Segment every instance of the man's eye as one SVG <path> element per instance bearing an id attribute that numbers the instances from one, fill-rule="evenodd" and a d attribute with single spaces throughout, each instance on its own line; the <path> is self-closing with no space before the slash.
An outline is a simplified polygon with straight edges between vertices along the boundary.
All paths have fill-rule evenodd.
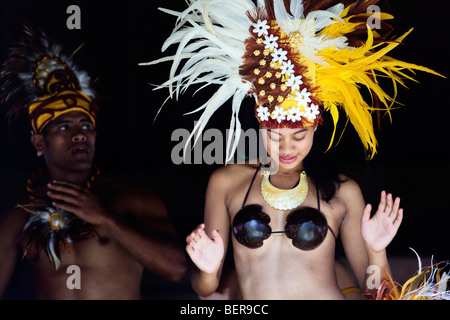
<path id="1" fill-rule="evenodd" d="M 63 125 L 59 127 L 59 131 L 67 131 L 69 129 L 67 125 Z"/>
<path id="2" fill-rule="evenodd" d="M 88 121 L 83 121 L 85 122 L 80 123 L 80 129 L 86 131 L 92 131 L 94 127 L 92 123 Z"/>

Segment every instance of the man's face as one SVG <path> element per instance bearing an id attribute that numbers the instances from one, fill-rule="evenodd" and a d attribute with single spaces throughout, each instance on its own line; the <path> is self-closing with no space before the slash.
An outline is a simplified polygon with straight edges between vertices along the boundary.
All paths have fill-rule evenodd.
<path id="1" fill-rule="evenodd" d="M 46 127 L 44 135 L 40 134 L 33 136 L 32 140 L 37 150 L 43 153 L 48 167 L 54 167 L 61 170 L 76 171 L 88 170 L 91 168 L 95 149 L 96 132 L 93 124 L 89 117 L 82 112 L 77 111 L 73 111 L 62 115 L 51 122 Z"/>

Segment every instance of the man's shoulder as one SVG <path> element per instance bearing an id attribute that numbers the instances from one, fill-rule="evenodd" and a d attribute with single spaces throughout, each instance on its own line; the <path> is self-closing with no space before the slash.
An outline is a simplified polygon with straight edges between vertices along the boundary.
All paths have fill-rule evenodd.
<path id="1" fill-rule="evenodd" d="M 101 199 L 105 203 L 115 208 L 120 211 L 134 212 L 138 211 L 140 212 L 149 211 L 145 208 L 162 209 L 160 210 L 152 210 L 152 212 L 157 212 L 164 211 L 165 206 L 160 195 L 150 186 L 140 181 L 124 177 L 118 177 L 110 175 L 101 177 L 93 190 Z"/>
<path id="2" fill-rule="evenodd" d="M 1 213 L 0 214 L 0 231 L 1 233 L 0 238 L 5 239 L 6 235 L 8 234 L 12 236 L 11 239 L 18 239 L 28 219 L 29 214 L 23 207 L 15 206 L 16 207 L 9 208 Z"/>

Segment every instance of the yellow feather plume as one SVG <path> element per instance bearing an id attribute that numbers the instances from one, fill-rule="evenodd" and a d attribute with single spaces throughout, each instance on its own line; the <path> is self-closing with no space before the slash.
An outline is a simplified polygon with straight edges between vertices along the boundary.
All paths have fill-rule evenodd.
<path id="1" fill-rule="evenodd" d="M 412 29 L 407 32 L 402 36 L 393 41 L 374 44 L 374 32 L 367 26 L 368 37 L 366 43 L 358 48 L 349 47 L 345 49 L 327 48 L 317 54 L 326 60 L 327 65 L 315 65 L 316 84 L 319 88 L 316 96 L 323 102 L 324 110 L 330 112 L 335 125 L 329 147 L 333 144 L 339 115 L 338 107 L 344 108 L 348 119 L 354 127 L 364 146 L 370 153 L 370 159 L 376 154 L 377 141 L 373 127 L 372 112 L 377 109 L 365 101 L 360 91 L 360 87 L 366 87 L 371 95 L 375 94 L 384 107 L 380 109 L 386 111 L 389 115 L 397 94 L 397 84 L 404 86 L 403 79 L 416 80 L 404 72 L 407 71 L 414 73 L 413 69 L 441 76 L 440 74 L 428 68 L 402 61 L 386 56 L 389 52 L 399 45 Z M 394 92 L 392 97 L 383 90 L 377 81 L 377 77 L 385 77 L 391 79 Z M 334 35 L 352 31 L 351 28 L 336 25 L 325 29 L 321 32 L 329 32 Z"/>

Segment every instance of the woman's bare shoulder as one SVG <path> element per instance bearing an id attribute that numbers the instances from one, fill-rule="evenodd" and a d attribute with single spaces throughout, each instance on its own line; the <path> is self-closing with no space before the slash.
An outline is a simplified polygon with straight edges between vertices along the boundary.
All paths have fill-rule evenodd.
<path id="1" fill-rule="evenodd" d="M 353 179 L 344 174 L 339 174 L 338 178 L 341 182 L 339 186 L 338 191 L 345 194 L 349 193 L 360 192 L 360 188 L 358 183 Z"/>
<path id="2" fill-rule="evenodd" d="M 238 185 L 244 181 L 245 181 L 251 176 L 258 170 L 258 165 L 246 164 L 230 164 L 216 169 L 211 175 L 209 184 L 219 184 L 223 187 L 232 187 Z"/>
<path id="3" fill-rule="evenodd" d="M 341 174 L 339 178 L 341 182 L 336 192 L 336 196 L 343 202 L 348 209 L 354 207 L 358 207 L 364 204 L 364 200 L 361 189 L 358 183 L 353 179 L 345 175 Z"/>

